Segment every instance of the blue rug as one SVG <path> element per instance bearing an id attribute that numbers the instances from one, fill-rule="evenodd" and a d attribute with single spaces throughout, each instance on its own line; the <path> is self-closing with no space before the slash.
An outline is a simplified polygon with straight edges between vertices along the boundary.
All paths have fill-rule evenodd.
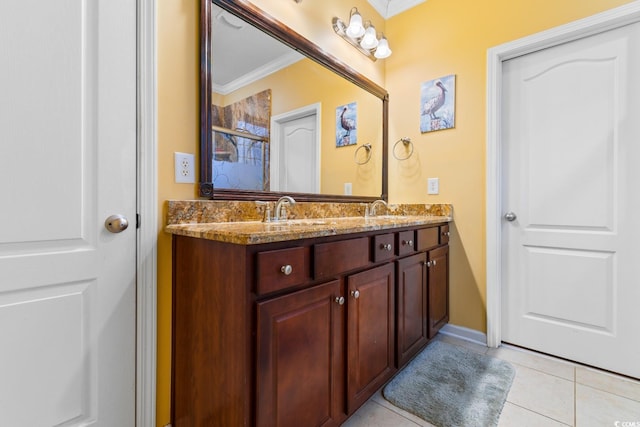
<path id="1" fill-rule="evenodd" d="M 505 402 L 515 374 L 514 368 L 508 362 L 468 350 L 462 347 L 439 341 L 431 343 L 394 378 L 383 390 L 383 396 L 394 405 L 421 418 L 437 427 L 497 426 L 502 409 Z"/>

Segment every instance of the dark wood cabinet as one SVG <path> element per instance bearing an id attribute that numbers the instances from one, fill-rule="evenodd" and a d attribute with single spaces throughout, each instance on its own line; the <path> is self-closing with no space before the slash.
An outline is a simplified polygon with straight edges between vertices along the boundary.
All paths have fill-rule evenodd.
<path id="1" fill-rule="evenodd" d="M 427 344 L 429 338 L 427 325 L 428 313 L 428 289 L 426 281 L 426 269 L 427 255 L 423 252 L 397 261 L 397 348 L 397 363 L 399 367 L 404 365 L 419 351 Z"/>
<path id="2" fill-rule="evenodd" d="M 241 245 L 177 235 L 173 239 L 172 424 L 176 427 L 191 426 L 335 426 L 340 425 L 422 348 L 448 320 L 448 248 L 441 224 L 362 232 L 341 236 L 331 236 L 253 245 Z"/>
<path id="3" fill-rule="evenodd" d="M 339 303 L 342 293 L 339 280 L 334 281 L 263 302 L 257 303 L 257 373 L 256 377 L 257 403 L 256 425 L 261 427 L 282 426 L 337 426 L 343 416 L 339 398 L 343 393 L 343 343 L 342 322 L 344 305 Z"/>
<path id="4" fill-rule="evenodd" d="M 428 252 L 428 283 L 429 301 L 428 320 L 429 338 L 433 338 L 442 326 L 448 322 L 449 318 L 448 275 L 448 256 L 449 258 L 448 244 Z"/>
<path id="5" fill-rule="evenodd" d="M 420 229 L 416 232 L 418 249 L 424 252 L 397 260 L 397 325 L 396 350 L 397 366 L 401 368 L 426 345 L 449 320 L 448 279 L 448 248 L 449 230 L 447 225 L 438 227 Z"/>
<path id="6" fill-rule="evenodd" d="M 388 380 L 395 371 L 394 357 L 395 339 L 395 277 L 393 265 L 390 263 L 347 277 L 347 369 L 348 373 L 347 388 L 347 412 L 351 413 L 364 403 L 374 392 Z"/>

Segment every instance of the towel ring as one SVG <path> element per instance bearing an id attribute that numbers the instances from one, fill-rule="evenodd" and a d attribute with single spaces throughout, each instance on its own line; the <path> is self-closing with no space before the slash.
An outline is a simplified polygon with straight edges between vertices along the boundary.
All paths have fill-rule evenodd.
<path id="1" fill-rule="evenodd" d="M 359 165 L 363 165 L 367 163 L 371 158 L 372 152 L 372 148 L 371 144 L 364 144 L 359 147 L 356 150 L 354 154 L 354 159 L 355 163 Z M 358 152 L 364 148 L 367 152 L 366 159 L 363 161 L 358 161 L 357 156 L 358 156 Z"/>
<path id="2" fill-rule="evenodd" d="M 413 142 L 412 144 L 411 138 L 407 137 L 403 137 L 397 141 L 394 145 L 392 151 L 393 156 L 398 160 L 402 161 L 406 160 L 412 156 L 414 149 Z M 401 158 L 396 155 L 396 149 L 397 145 L 401 142 L 404 144 L 405 148 L 410 147 L 410 150 L 407 156 Z"/>

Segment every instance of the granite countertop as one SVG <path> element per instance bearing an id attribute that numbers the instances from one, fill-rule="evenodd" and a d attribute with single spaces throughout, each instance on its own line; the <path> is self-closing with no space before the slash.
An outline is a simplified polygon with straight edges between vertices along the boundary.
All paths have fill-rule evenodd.
<path id="1" fill-rule="evenodd" d="M 450 222 L 452 218 L 448 215 L 384 215 L 367 218 L 361 217 L 315 218 L 296 219 L 278 222 L 246 221 L 228 222 L 192 223 L 172 224 L 167 226 L 165 230 L 172 234 L 246 245 L 267 243 L 318 237 L 339 235 L 362 232 Z"/>

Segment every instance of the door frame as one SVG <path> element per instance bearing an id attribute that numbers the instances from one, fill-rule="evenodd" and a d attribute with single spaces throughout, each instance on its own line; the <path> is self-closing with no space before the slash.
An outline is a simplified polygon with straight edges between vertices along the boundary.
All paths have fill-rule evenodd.
<path id="1" fill-rule="evenodd" d="M 321 103 L 314 103 L 297 109 L 276 115 L 271 117 L 270 130 L 271 134 L 270 143 L 270 154 L 269 158 L 270 168 L 270 181 L 271 185 L 279 181 L 280 177 L 280 160 L 279 156 L 283 134 L 282 128 L 284 123 L 293 120 L 310 115 L 315 115 L 316 124 L 315 150 L 316 162 L 316 167 L 315 186 L 316 192 L 320 192 L 320 178 L 321 156 L 320 146 L 321 136 Z M 277 157 L 274 153 L 278 153 Z"/>
<path id="2" fill-rule="evenodd" d="M 488 49 L 487 57 L 487 106 L 486 167 L 486 283 L 487 319 L 487 346 L 498 347 L 502 340 L 501 322 L 502 312 L 502 237 L 503 193 L 502 157 L 503 150 L 501 137 L 502 121 L 502 70 L 504 61 L 540 50 L 593 35 L 640 21 L 640 0 L 548 30 Z"/>
<path id="3" fill-rule="evenodd" d="M 157 150 L 157 103 L 156 0 L 136 0 L 137 14 L 137 146 L 137 210 L 136 279 L 136 426 L 156 426 L 156 376 L 157 354 L 157 242 L 158 233 Z"/>

